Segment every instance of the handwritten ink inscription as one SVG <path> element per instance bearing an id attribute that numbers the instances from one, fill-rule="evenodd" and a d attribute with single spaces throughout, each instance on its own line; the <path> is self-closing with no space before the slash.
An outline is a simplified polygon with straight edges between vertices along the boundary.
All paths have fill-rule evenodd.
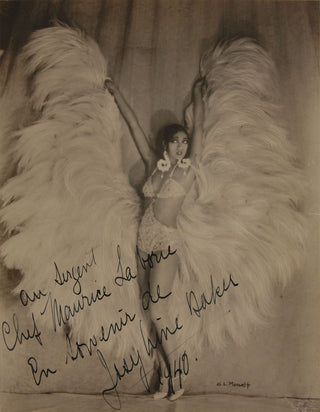
<path id="1" fill-rule="evenodd" d="M 81 266 L 77 265 L 76 266 L 72 266 L 71 270 L 67 270 L 61 273 L 55 261 L 54 264 L 56 272 L 56 277 L 55 281 L 58 285 L 62 286 L 70 280 L 72 279 L 75 281 L 73 285 L 73 294 L 79 295 L 82 291 L 80 280 L 83 276 L 83 275 L 88 273 L 89 268 L 97 264 L 95 258 L 94 251 L 92 248 L 91 251 L 92 255 L 90 263 L 87 262 Z"/>
<path id="2" fill-rule="evenodd" d="M 208 306 L 217 304 L 217 298 L 222 298 L 224 294 L 231 287 L 229 286 L 237 287 L 239 284 L 234 281 L 230 273 L 227 283 L 224 278 L 222 286 L 214 286 L 213 277 L 211 274 L 210 279 L 210 290 L 208 295 L 205 291 L 199 296 L 197 297 L 194 291 L 186 292 L 186 298 L 189 309 L 191 315 L 195 314 L 197 317 L 201 317 L 201 312 L 207 309 Z"/>
<path id="3" fill-rule="evenodd" d="M 185 350 L 183 354 L 178 357 L 178 359 L 174 359 L 173 364 L 164 367 L 162 371 L 158 369 L 158 377 L 160 385 L 161 386 L 167 387 L 165 386 L 174 387 L 173 380 L 178 377 L 178 386 L 181 390 L 182 386 L 182 377 L 188 375 L 190 368 L 189 359 Z M 168 380 L 168 386 L 164 384 L 162 376 Z"/>
<path id="4" fill-rule="evenodd" d="M 19 321 L 17 315 L 13 312 L 12 319 L 12 323 L 5 321 L 2 322 L 2 336 L 6 347 L 9 351 L 13 351 L 16 348 L 17 344 L 21 344 L 26 341 L 36 339 L 38 343 L 42 346 L 43 344 L 41 338 L 41 333 L 39 330 L 33 313 L 31 314 L 32 320 L 32 325 L 31 329 L 27 328 L 23 331 L 20 328 Z"/>
<path id="5" fill-rule="evenodd" d="M 135 312 L 130 311 L 125 308 L 125 302 L 114 302 L 113 289 L 108 290 L 106 286 L 84 293 L 81 282 L 88 276 L 92 274 L 91 269 L 98 264 L 92 247 L 89 261 L 83 264 L 75 264 L 67 269 L 61 270 L 54 261 L 55 277 L 53 281 L 60 287 L 72 287 L 74 302 L 63 303 L 49 291 L 41 290 L 30 292 L 22 289 L 20 293 L 20 302 L 23 307 L 29 307 L 37 301 L 44 302 L 37 314 L 35 310 L 30 315 L 28 328 L 20 322 L 17 313 L 12 313 L 12 319 L 2 321 L 2 336 L 6 349 L 12 352 L 20 345 L 33 340 L 46 349 L 41 335 L 41 331 L 37 324 L 37 316 L 50 316 L 52 330 L 56 332 L 76 316 L 80 316 L 85 311 L 97 302 L 105 299 L 112 300 L 113 305 L 118 303 L 123 306 L 118 309 L 118 317 L 110 322 L 97 327 L 97 333 L 82 339 L 69 336 L 69 331 L 65 331 L 65 364 L 69 365 L 85 358 L 95 358 L 99 365 L 105 370 L 106 378 L 102 392 L 103 398 L 112 409 L 121 409 L 121 400 L 117 389 L 119 384 L 122 380 L 136 371 L 142 384 L 147 392 L 151 391 L 148 376 L 152 371 L 147 371 L 145 367 L 145 360 L 154 356 L 155 351 L 160 350 L 163 344 L 172 339 L 175 334 L 180 334 L 183 329 L 183 324 L 179 316 L 173 316 L 171 327 L 164 324 L 158 331 L 151 336 L 148 331 L 144 329 L 144 323 Z M 235 287 L 239 285 L 230 274 L 227 280 L 223 279 L 222 285 L 214 285 L 213 276 L 210 276 L 210 287 L 206 290 L 199 294 L 193 290 L 186 292 L 186 303 L 191 316 L 201 317 L 202 312 L 222 298 L 231 286 Z M 160 386 L 173 387 L 173 379 L 178 379 L 179 386 L 182 387 L 182 377 L 188 375 L 190 370 L 190 364 L 187 352 L 183 348 L 179 355 L 169 363 L 158 368 L 158 380 Z M 137 330 L 140 341 L 139 348 L 134 346 L 134 342 L 129 352 L 120 360 L 115 361 L 103 353 L 103 346 L 116 336 L 122 334 L 130 325 Z M 116 250 L 117 261 L 113 287 L 122 287 L 137 279 L 138 273 L 122 261 L 120 244 Z M 26 362 L 29 368 L 34 383 L 38 386 L 46 379 L 58 373 L 57 368 L 42 365 L 36 357 L 28 355 Z M 149 270 L 176 253 L 169 246 L 167 251 L 148 254 L 146 258 L 141 256 L 137 247 L 136 252 L 138 270 Z M 147 312 L 150 307 L 173 296 L 173 291 L 168 290 L 164 292 L 158 283 L 153 293 L 149 290 L 144 291 L 140 297 L 142 309 Z M 108 397 L 108 393 L 113 393 L 117 396 L 115 402 Z M 226 386 L 225 382 L 218 382 L 217 386 Z M 160 316 L 157 321 L 161 320 Z"/>
<path id="6" fill-rule="evenodd" d="M 48 294 L 40 290 L 37 292 L 32 292 L 31 296 L 29 296 L 27 292 L 25 290 L 21 290 L 20 293 L 20 300 L 23 306 L 27 306 L 29 302 L 33 303 L 34 302 L 37 300 L 41 299 L 41 297 L 44 297 Z"/>
<path id="7" fill-rule="evenodd" d="M 144 270 L 148 268 L 151 269 L 162 261 L 167 259 L 176 253 L 176 250 L 172 251 L 169 244 L 167 252 L 162 251 L 158 254 L 153 252 L 149 253 L 146 258 L 141 257 L 138 247 L 136 249 L 136 253 L 138 265 Z M 115 282 L 117 286 L 123 286 L 124 281 L 130 281 L 137 278 L 137 275 L 132 273 L 132 270 L 130 266 L 124 266 L 121 260 L 121 250 L 120 245 L 117 245 L 117 257 L 118 261 L 117 266 L 117 274 L 121 274 L 115 277 Z"/>
<path id="8" fill-rule="evenodd" d="M 54 374 L 58 371 L 55 369 L 54 370 L 48 369 L 41 369 L 39 373 L 38 372 L 38 362 L 36 358 L 32 356 L 30 357 L 29 357 L 27 362 L 31 369 L 32 374 L 34 381 L 38 387 L 41 383 L 41 382 L 43 375 L 47 378 L 49 375 L 50 374 Z"/>
<path id="9" fill-rule="evenodd" d="M 52 298 L 51 292 L 50 292 L 43 310 L 39 313 L 42 317 L 47 311 L 49 306 L 49 311 L 51 314 L 53 329 L 56 332 L 58 325 L 59 327 L 63 324 L 66 325 L 69 320 L 74 317 L 82 311 L 96 303 L 98 301 L 100 301 L 111 296 L 111 292 L 107 292 L 106 286 L 103 286 L 102 290 L 97 288 L 95 292 L 91 292 L 89 296 L 81 294 L 81 297 L 76 300 L 72 305 L 61 305 L 56 298 Z"/>
<path id="10" fill-rule="evenodd" d="M 120 333 L 127 324 L 134 321 L 136 317 L 136 314 L 129 315 L 126 311 L 123 317 L 121 316 L 119 320 L 109 324 L 108 327 L 104 325 L 100 326 L 100 334 L 91 336 L 88 343 L 84 342 L 80 342 L 77 340 L 73 343 L 70 338 L 68 334 L 66 334 L 67 349 L 66 360 L 67 364 L 69 358 L 73 361 L 78 359 L 79 357 L 84 358 L 86 354 L 92 357 L 94 347 L 97 347 L 99 342 L 108 342 L 110 338 L 118 333 Z M 121 313 L 123 311 L 122 309 L 117 312 Z"/>

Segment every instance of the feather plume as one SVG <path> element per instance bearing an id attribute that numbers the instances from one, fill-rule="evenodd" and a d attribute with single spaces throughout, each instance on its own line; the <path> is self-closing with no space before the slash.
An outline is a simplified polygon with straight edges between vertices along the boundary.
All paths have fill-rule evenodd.
<path id="1" fill-rule="evenodd" d="M 135 250 L 138 223 L 140 216 L 140 200 L 122 170 L 120 144 L 122 133 L 122 122 L 119 111 L 112 96 L 102 89 L 107 71 L 106 62 L 95 42 L 78 31 L 63 27 L 54 27 L 35 32 L 23 51 L 26 75 L 32 77 L 32 88 L 31 101 L 39 116 L 38 120 L 15 133 L 12 155 L 17 165 L 17 174 L 2 187 L 0 194 L 4 206 L 1 211 L 1 220 L 7 230 L 8 238 L 1 247 L 1 256 L 6 267 L 21 270 L 23 278 L 15 291 L 26 290 L 31 297 L 33 291 L 44 291 L 54 299 L 64 312 L 70 314 L 67 307 L 84 303 L 85 310 L 68 319 L 73 335 L 87 338 L 119 319 L 119 311 L 138 314 L 140 309 L 138 285 L 136 280 L 119 287 L 115 283 L 119 262 L 118 244 L 121 248 L 121 262 L 124 268 L 130 267 L 134 275 L 137 270 Z M 114 356 L 121 353 L 136 340 L 134 335 L 139 328 L 128 326 L 121 337 L 114 336 L 108 344 Z M 100 299 L 90 306 L 86 298 L 101 296 L 104 286 L 111 297 Z M 81 287 L 68 275 L 82 272 Z M 51 324 L 49 302 L 44 317 L 47 324 Z M 44 311 L 44 301 L 32 304 L 33 312 L 36 305 Z M 59 273 L 69 279 L 59 284 Z"/>
<path id="2" fill-rule="evenodd" d="M 204 131 L 204 148 L 197 176 L 197 186 L 189 193 L 178 220 L 178 226 L 183 240 L 182 255 L 186 257 L 180 270 L 184 287 L 181 301 L 186 309 L 183 320 L 185 335 L 197 336 L 195 345 L 198 349 L 206 341 L 215 348 L 224 347 L 228 336 L 238 343 L 244 343 L 252 328 L 264 322 L 272 312 L 273 296 L 277 287 L 285 285 L 294 273 L 301 269 L 304 256 L 305 219 L 300 207 L 304 192 L 303 174 L 296 164 L 295 151 L 282 124 L 275 66 L 266 52 L 253 40 L 245 38 L 223 43 L 206 53 L 201 60 L 201 74 L 206 80 L 206 90 L 203 97 L 205 110 Z M 221 298 L 216 295 L 216 303 L 206 304 L 204 298 L 209 299 L 218 286 L 222 290 L 223 280 L 227 286 L 230 273 L 236 286 L 231 285 Z M 192 129 L 192 105 L 186 110 L 186 124 Z M 190 297 L 191 290 L 197 298 L 197 304 L 192 296 L 190 309 L 186 302 L 186 296 Z M 202 305 L 206 307 L 196 316 L 192 309 Z M 176 294 L 182 290 L 177 286 Z"/>

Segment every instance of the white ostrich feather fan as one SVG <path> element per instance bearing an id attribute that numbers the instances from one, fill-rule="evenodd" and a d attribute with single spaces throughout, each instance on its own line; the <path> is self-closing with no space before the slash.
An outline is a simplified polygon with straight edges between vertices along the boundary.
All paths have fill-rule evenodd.
<path id="1" fill-rule="evenodd" d="M 59 26 L 35 32 L 23 51 L 26 75 L 32 77 L 32 87 L 31 102 L 39 114 L 38 120 L 29 126 L 17 132 L 12 138 L 15 142 L 12 156 L 14 162 L 18 164 L 17 175 L 8 180 L 1 190 L 1 198 L 4 203 L 0 218 L 5 225 L 9 237 L 0 248 L 5 267 L 19 269 L 24 276 L 15 291 L 25 290 L 31 297 L 33 292 L 44 291 L 47 296 L 31 306 L 33 311 L 36 303 L 42 310 L 50 292 L 54 303 L 54 298 L 67 314 L 74 336 L 90 336 L 97 333 L 102 325 L 107 328 L 110 323 L 118 320 L 122 310 L 131 314 L 138 313 L 140 307 L 137 281 L 125 282 L 123 286 L 116 286 L 115 281 L 119 262 L 117 248 L 121 245 L 121 261 L 124 270 L 128 265 L 136 275 L 135 244 L 140 211 L 139 198 L 122 171 L 120 145 L 122 133 L 122 121 L 113 97 L 103 89 L 106 72 L 106 62 L 95 42 L 80 32 Z M 67 277 L 67 271 L 77 273 L 77 265 L 82 272 L 81 288 L 72 278 L 60 285 L 54 280 L 59 279 L 56 268 Z M 114 336 L 108 345 L 114 348 L 114 354 L 123 347 L 133 343 L 132 335 L 130 340 L 122 333 L 121 339 Z M 79 299 L 86 309 L 72 317 L 63 307 L 77 305 Z M 86 297 L 102 295 L 104 285 L 107 293 L 113 293 L 109 298 L 105 297 L 89 306 Z M 50 300 L 44 316 L 47 324 L 51 324 Z M 87 270 L 81 270 L 88 263 Z M 60 327 L 56 321 L 56 330 Z"/>
<path id="2" fill-rule="evenodd" d="M 273 62 L 265 51 L 252 39 L 244 38 L 223 43 L 203 56 L 200 66 L 201 76 L 205 77 L 207 86 L 204 96 L 205 113 L 204 128 L 204 148 L 199 167 L 197 186 L 186 201 L 178 222 L 184 244 L 184 254 L 188 257 L 181 269 L 183 284 L 189 282 L 182 299 L 189 299 L 188 309 L 184 316 L 184 327 L 186 336 L 193 336 L 199 346 L 204 339 L 216 347 L 222 347 L 230 336 L 235 342 L 243 343 L 253 326 L 265 321 L 272 312 L 273 297 L 277 288 L 286 284 L 293 274 L 301 269 L 304 255 L 305 219 L 300 209 L 305 189 L 303 175 L 297 166 L 294 148 L 281 124 L 281 108 L 278 97 L 277 75 Z M 215 295 L 216 287 L 220 288 L 215 302 L 205 303 L 211 299 L 211 277 Z M 192 105 L 186 109 L 186 122 L 192 128 Z M 224 279 L 226 287 L 229 283 L 230 273 L 236 286 L 231 282 L 230 287 L 220 299 Z M 205 308 L 196 314 L 197 308 Z"/>

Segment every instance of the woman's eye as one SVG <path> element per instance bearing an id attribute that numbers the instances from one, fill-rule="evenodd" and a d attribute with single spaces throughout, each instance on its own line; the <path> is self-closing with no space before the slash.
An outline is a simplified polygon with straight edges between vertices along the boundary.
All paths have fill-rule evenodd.
<path id="1" fill-rule="evenodd" d="M 184 140 L 183 142 L 184 144 L 188 144 L 188 140 Z"/>

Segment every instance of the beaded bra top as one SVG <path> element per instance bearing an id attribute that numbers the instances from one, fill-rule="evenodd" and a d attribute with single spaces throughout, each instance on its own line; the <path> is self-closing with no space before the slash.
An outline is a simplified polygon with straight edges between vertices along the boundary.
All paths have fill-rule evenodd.
<path id="1" fill-rule="evenodd" d="M 143 193 L 145 197 L 159 198 L 163 198 L 178 197 L 186 195 L 185 188 L 178 182 L 172 178 L 172 176 L 175 170 L 175 166 L 171 172 L 169 177 L 164 183 L 160 189 L 158 193 L 155 193 L 153 188 L 152 181 L 152 177 L 156 170 L 156 168 L 151 175 L 147 180 L 142 189 Z"/>

